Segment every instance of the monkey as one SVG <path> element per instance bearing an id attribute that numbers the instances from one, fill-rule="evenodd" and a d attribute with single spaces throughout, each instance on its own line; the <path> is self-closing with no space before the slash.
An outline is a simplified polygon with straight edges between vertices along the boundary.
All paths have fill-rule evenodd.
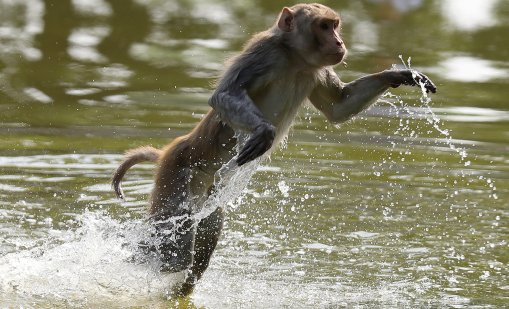
<path id="1" fill-rule="evenodd" d="M 154 186 L 151 196 L 149 215 L 154 226 L 157 242 L 155 248 L 162 262 L 161 270 L 171 272 L 185 271 L 187 275 L 183 283 L 177 287 L 175 293 L 181 296 L 189 295 L 207 268 L 220 236 L 224 219 L 223 205 L 218 206 L 211 214 L 201 220 L 193 219 L 193 213 L 217 190 L 215 177 L 222 166 L 233 162 L 238 166 L 259 162 L 268 156 L 286 135 L 299 109 L 305 102 L 309 102 L 322 113 L 330 122 L 342 124 L 374 103 L 386 90 L 404 85 L 423 87 L 428 92 L 436 93 L 437 88 L 429 78 L 418 71 L 407 69 L 392 69 L 364 76 L 349 83 L 342 82 L 332 68 L 343 61 L 347 53 L 346 45 L 339 33 L 341 22 L 340 16 L 329 7 L 319 4 L 298 4 L 291 7 L 284 7 L 272 27 L 253 36 L 246 44 L 241 52 L 227 61 L 226 68 L 216 82 L 214 90 L 208 102 L 212 108 L 191 132 L 175 139 L 161 150 L 150 147 L 143 147 L 128 151 L 125 159 L 114 174 L 112 185 L 118 197 L 122 198 L 121 180 L 129 168 L 143 160 L 157 163 Z M 240 138 L 244 133 L 248 138 Z"/>

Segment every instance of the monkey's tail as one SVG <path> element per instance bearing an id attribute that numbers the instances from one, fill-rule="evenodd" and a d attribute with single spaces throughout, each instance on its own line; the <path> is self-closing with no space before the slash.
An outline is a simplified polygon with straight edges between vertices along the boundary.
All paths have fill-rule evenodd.
<path id="1" fill-rule="evenodd" d="M 136 148 L 127 151 L 125 155 L 125 159 L 120 165 L 117 169 L 113 176 L 112 181 L 112 186 L 118 198 L 124 199 L 124 195 L 121 186 L 121 182 L 124 176 L 129 169 L 136 164 L 147 161 L 157 163 L 158 160 L 162 152 L 161 150 L 148 146 Z"/>

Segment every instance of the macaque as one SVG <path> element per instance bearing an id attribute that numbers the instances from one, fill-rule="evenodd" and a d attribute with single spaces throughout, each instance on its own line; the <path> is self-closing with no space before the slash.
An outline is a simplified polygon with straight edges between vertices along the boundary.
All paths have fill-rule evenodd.
<path id="1" fill-rule="evenodd" d="M 151 196 L 150 219 L 155 228 L 157 243 L 152 249 L 161 259 L 163 271 L 173 272 L 186 271 L 186 279 L 176 290 L 177 295 L 188 295 L 205 271 L 218 241 L 223 224 L 223 208 L 219 207 L 204 219 L 198 220 L 192 216 L 215 190 L 215 174 L 225 164 L 233 160 L 239 167 L 254 160 L 258 162 L 268 155 L 286 135 L 300 107 L 308 101 L 324 114 L 327 119 L 335 124 L 345 122 L 374 103 L 388 88 L 404 85 L 417 86 L 422 85 L 427 92 L 437 92 L 434 83 L 424 75 L 414 70 L 405 69 L 399 70 L 393 69 L 365 76 L 349 83 L 341 82 L 332 67 L 342 62 L 347 52 L 345 45 L 339 33 L 341 22 L 339 15 L 328 7 L 318 4 L 298 4 L 289 8 L 283 8 L 275 24 L 267 30 L 253 36 L 247 43 L 242 52 L 229 61 L 209 101 L 212 108 L 189 134 L 177 138 L 161 150 L 150 147 L 144 147 L 128 151 L 125 160 L 115 172 L 112 183 L 118 197 L 124 197 L 120 185 L 123 176 L 130 167 L 142 161 L 156 162 L 158 166 L 155 178 L 155 185 Z M 238 132 L 248 134 L 248 138 L 242 141 L 238 137 Z"/>

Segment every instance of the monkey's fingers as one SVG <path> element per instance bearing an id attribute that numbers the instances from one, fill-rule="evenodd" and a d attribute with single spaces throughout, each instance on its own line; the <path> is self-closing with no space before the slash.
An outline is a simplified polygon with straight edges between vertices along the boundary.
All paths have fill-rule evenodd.
<path id="1" fill-rule="evenodd" d="M 276 135 L 276 128 L 271 124 L 263 120 L 255 129 L 252 136 L 247 140 L 246 144 L 242 150 L 241 150 L 237 159 L 237 163 L 239 166 L 244 164 L 257 158 L 269 150 Z"/>
<path id="2" fill-rule="evenodd" d="M 240 166 L 253 160 L 262 155 L 270 146 L 268 148 L 263 141 L 255 141 L 249 140 L 244 147 L 240 152 L 238 157 L 237 160 L 237 164 Z"/>
<path id="3" fill-rule="evenodd" d="M 433 82 L 425 75 L 419 72 L 414 72 L 416 73 L 415 80 L 417 84 L 418 85 L 423 84 L 426 91 L 427 92 L 436 93 L 437 89 L 437 88 Z"/>
<path id="4" fill-rule="evenodd" d="M 261 124 L 257 126 L 252 135 L 243 148 L 240 152 L 237 161 L 238 165 L 240 166 L 260 156 L 268 150 L 272 145 L 273 141 L 275 137 L 275 128 L 271 124 L 266 122 L 262 122 Z"/>
<path id="5" fill-rule="evenodd" d="M 256 148 L 256 143 L 250 140 L 246 144 L 239 153 L 238 156 L 237 161 L 239 164 L 239 165 L 247 163 L 254 155 L 253 153 L 257 147 Z"/>

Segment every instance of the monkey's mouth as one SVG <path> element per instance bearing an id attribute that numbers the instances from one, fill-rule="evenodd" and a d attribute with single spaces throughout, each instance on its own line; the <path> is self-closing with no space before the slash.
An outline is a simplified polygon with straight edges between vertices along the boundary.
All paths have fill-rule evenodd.
<path id="1" fill-rule="evenodd" d="M 340 63 L 344 59 L 346 55 L 346 51 L 340 51 L 333 53 L 329 54 L 329 55 L 334 62 L 336 64 Z"/>

